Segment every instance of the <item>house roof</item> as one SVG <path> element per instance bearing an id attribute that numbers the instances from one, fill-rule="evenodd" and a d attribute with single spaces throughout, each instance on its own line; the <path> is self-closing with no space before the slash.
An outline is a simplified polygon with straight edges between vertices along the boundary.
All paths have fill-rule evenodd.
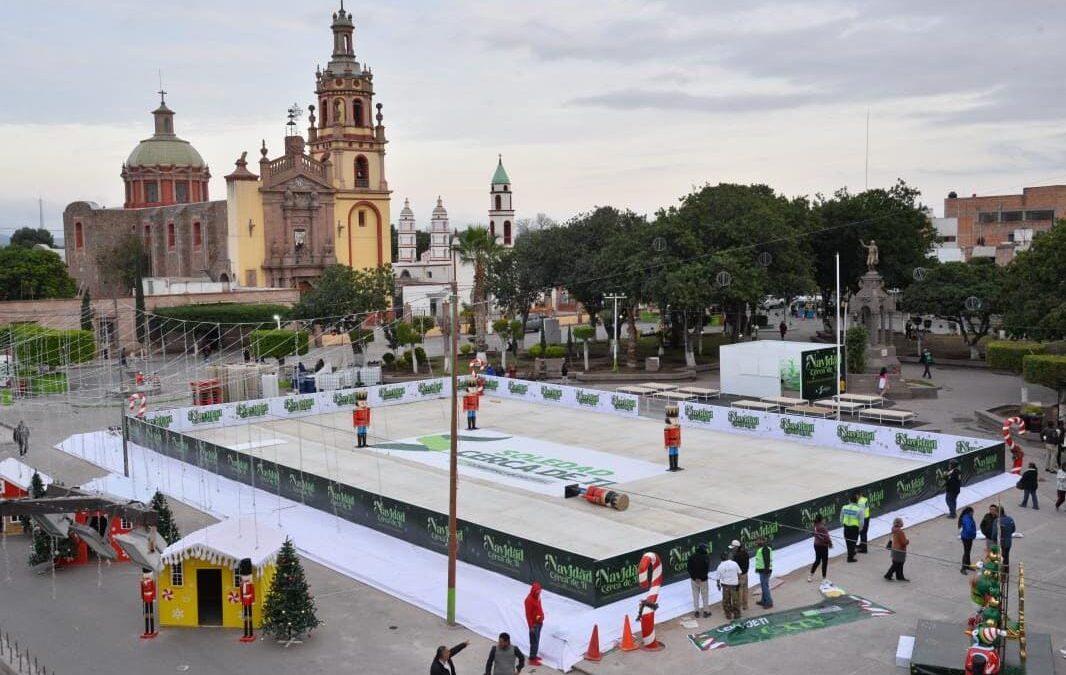
<path id="1" fill-rule="evenodd" d="M 277 554 L 286 539 L 286 533 L 249 518 L 231 518 L 191 533 L 167 547 L 162 554 L 162 564 L 171 564 L 191 558 L 200 559 L 235 569 L 241 559 L 249 558 L 254 566 L 259 569 L 274 562 Z"/>
<path id="2" fill-rule="evenodd" d="M 36 470 L 32 467 L 21 462 L 14 458 L 9 457 L 0 462 L 0 478 L 28 492 L 30 487 L 33 474 Z M 53 481 L 50 477 L 43 473 L 38 471 L 45 486 L 49 485 Z"/>

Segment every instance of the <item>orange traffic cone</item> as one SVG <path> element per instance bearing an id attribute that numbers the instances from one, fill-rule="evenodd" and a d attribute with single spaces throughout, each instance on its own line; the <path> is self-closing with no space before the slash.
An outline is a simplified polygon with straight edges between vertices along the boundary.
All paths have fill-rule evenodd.
<path id="1" fill-rule="evenodd" d="M 602 657 L 600 650 L 599 644 L 598 625 L 594 624 L 587 652 L 585 654 L 585 659 L 592 662 L 600 662 Z"/>
<path id="2" fill-rule="evenodd" d="M 628 614 L 625 617 L 624 627 L 620 647 L 621 651 L 634 651 L 639 648 L 634 639 Z"/>

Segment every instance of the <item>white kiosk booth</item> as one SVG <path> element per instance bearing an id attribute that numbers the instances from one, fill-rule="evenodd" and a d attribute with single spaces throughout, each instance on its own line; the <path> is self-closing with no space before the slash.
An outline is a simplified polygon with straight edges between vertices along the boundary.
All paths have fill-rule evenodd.
<path id="1" fill-rule="evenodd" d="M 836 346 L 809 342 L 758 340 L 756 341 L 720 346 L 720 388 L 722 393 L 759 399 L 767 397 L 793 396 L 811 401 L 828 397 L 837 394 L 837 378 Z"/>

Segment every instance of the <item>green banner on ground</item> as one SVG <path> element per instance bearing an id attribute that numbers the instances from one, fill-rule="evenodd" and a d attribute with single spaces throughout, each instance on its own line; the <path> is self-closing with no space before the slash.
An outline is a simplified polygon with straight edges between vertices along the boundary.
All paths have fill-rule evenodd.
<path id="1" fill-rule="evenodd" d="M 844 595 L 829 599 L 818 604 L 731 622 L 698 634 L 689 634 L 688 639 L 699 649 L 705 651 L 731 646 L 737 646 L 853 622 L 867 618 L 894 614 L 892 610 L 855 595 Z"/>

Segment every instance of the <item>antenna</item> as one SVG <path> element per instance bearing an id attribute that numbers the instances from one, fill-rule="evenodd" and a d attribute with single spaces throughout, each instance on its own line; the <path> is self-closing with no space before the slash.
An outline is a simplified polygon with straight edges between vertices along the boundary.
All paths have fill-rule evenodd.
<path id="1" fill-rule="evenodd" d="M 300 118 L 302 114 L 301 106 L 297 103 L 294 103 L 287 111 L 288 121 L 286 125 L 288 128 L 288 135 L 292 136 L 296 134 L 296 120 Z"/>
<path id="2" fill-rule="evenodd" d="M 870 112 L 868 108 L 866 119 L 866 137 L 865 160 L 865 169 L 864 190 L 868 190 L 869 164 L 869 136 Z"/>

